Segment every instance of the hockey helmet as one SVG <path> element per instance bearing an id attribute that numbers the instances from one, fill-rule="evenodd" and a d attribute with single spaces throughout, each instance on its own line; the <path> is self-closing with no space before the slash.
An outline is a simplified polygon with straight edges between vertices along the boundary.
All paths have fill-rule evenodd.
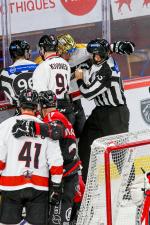
<path id="1" fill-rule="evenodd" d="M 57 35 L 58 45 L 58 51 L 60 54 L 69 53 L 73 53 L 76 49 L 76 44 L 74 38 L 69 34 L 63 34 L 58 36 Z"/>
<path id="2" fill-rule="evenodd" d="M 43 91 L 39 93 L 39 103 L 42 109 L 43 108 L 51 108 L 56 107 L 56 97 L 54 93 L 50 90 L 46 91 Z"/>
<path id="3" fill-rule="evenodd" d="M 100 57 L 104 59 L 108 57 L 110 46 L 108 42 L 106 41 L 108 40 L 102 39 L 96 38 L 98 39 L 92 40 L 87 44 L 87 51 L 92 54 L 96 54 L 100 55 Z"/>
<path id="4" fill-rule="evenodd" d="M 47 36 L 49 35 L 43 35 L 40 39 L 38 44 L 39 48 L 44 50 L 44 52 L 52 51 L 56 51 L 58 43 L 58 42 L 55 36 L 53 35 Z"/>
<path id="5" fill-rule="evenodd" d="M 29 89 L 24 89 L 20 94 L 18 99 L 19 101 L 19 103 L 20 107 L 25 108 L 33 109 L 33 110 L 37 108 L 38 106 L 39 101 L 38 94 L 35 90 Z"/>
<path id="6" fill-rule="evenodd" d="M 29 43 L 24 40 L 15 40 L 13 41 L 12 41 L 9 47 L 9 52 L 12 59 L 15 59 L 19 57 L 24 56 L 28 59 L 30 56 L 30 47 Z"/>

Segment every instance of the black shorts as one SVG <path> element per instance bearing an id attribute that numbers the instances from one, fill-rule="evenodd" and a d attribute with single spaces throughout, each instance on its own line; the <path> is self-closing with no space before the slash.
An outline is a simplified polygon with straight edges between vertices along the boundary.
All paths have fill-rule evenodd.
<path id="1" fill-rule="evenodd" d="M 11 191 L 2 191 L 2 196 L 0 206 L 0 222 L 6 224 L 17 224 L 21 222 L 22 218 L 22 213 L 23 207 L 25 207 L 26 213 L 26 218 L 25 218 L 29 223 L 39 225 L 45 225 L 47 224 L 48 212 L 48 191 L 42 191 L 36 190 L 32 188 L 25 188 L 21 190 Z"/>

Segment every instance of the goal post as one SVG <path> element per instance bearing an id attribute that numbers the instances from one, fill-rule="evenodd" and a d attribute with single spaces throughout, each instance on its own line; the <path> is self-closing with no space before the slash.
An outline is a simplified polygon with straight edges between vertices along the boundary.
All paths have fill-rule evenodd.
<path id="1" fill-rule="evenodd" d="M 129 224 L 131 225 L 135 225 L 139 224 L 136 217 L 137 206 L 133 203 L 130 191 L 130 187 L 136 178 L 140 176 L 144 177 L 142 169 L 146 171 L 150 171 L 150 130 L 141 130 L 143 131 L 132 132 L 109 136 L 97 139 L 93 143 L 91 147 L 91 154 L 88 173 L 87 181 L 84 195 L 80 209 L 77 224 L 80 225 L 125 225 Z M 143 188 L 144 186 L 144 178 L 143 180 Z"/>

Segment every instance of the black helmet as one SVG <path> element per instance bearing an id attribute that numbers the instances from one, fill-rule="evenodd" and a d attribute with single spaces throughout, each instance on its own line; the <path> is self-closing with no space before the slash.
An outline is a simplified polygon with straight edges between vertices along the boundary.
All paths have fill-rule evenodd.
<path id="1" fill-rule="evenodd" d="M 102 58 L 104 59 L 108 57 L 109 49 L 109 43 L 106 41 L 108 40 L 102 39 L 96 38 L 98 39 L 92 40 L 87 44 L 87 51 L 90 53 L 95 54 L 99 54 L 101 57 Z"/>
<path id="2" fill-rule="evenodd" d="M 43 91 L 39 93 L 39 103 L 42 109 L 43 108 L 51 108 L 56 107 L 56 97 L 54 93 L 50 90 L 46 91 Z"/>
<path id="3" fill-rule="evenodd" d="M 34 90 L 30 89 L 24 89 L 20 94 L 18 99 L 19 101 L 19 103 L 20 107 L 25 108 L 33 109 L 33 110 L 37 108 L 38 106 L 39 101 L 38 97 L 38 93 Z"/>
<path id="4" fill-rule="evenodd" d="M 29 43 L 24 40 L 16 40 L 12 41 L 9 47 L 9 51 L 11 58 L 15 59 L 16 58 L 21 56 L 25 56 L 26 58 L 26 53 L 30 54 L 29 53 L 30 47 Z"/>
<path id="5" fill-rule="evenodd" d="M 55 36 L 53 35 L 47 36 L 49 35 L 45 35 L 41 37 L 39 41 L 39 44 L 38 44 L 40 48 L 43 48 L 45 52 L 50 51 L 56 51 L 58 43 L 58 42 Z"/>

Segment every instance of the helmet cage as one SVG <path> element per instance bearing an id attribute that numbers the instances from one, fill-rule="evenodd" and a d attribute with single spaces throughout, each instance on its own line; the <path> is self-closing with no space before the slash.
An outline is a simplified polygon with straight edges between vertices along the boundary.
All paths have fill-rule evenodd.
<path id="1" fill-rule="evenodd" d="M 61 54 L 69 53 L 69 54 L 73 53 L 76 49 L 76 44 L 73 38 L 70 34 L 62 34 L 64 35 L 60 35 L 57 37 L 58 41 L 58 52 Z"/>

